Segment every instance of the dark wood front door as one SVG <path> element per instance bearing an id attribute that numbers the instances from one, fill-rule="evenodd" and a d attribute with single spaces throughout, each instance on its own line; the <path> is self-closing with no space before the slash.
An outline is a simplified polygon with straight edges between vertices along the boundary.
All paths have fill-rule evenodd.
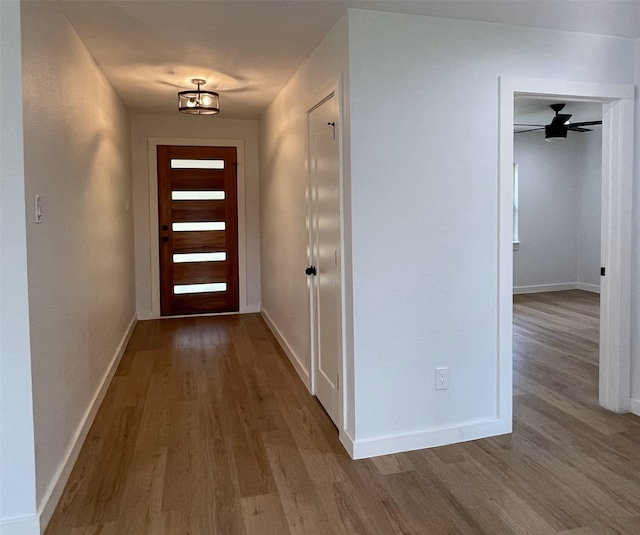
<path id="1" fill-rule="evenodd" d="M 238 284 L 236 154 L 236 147 L 161 146 L 157 146 L 158 177 L 158 197 L 161 299 L 161 312 L 162 316 L 237 311 L 239 307 Z"/>

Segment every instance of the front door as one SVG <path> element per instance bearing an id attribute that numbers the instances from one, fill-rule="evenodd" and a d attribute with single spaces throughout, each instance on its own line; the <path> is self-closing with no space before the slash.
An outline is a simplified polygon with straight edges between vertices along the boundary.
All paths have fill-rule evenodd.
<path id="1" fill-rule="evenodd" d="M 237 235 L 236 147 L 175 146 L 159 145 L 157 149 L 158 175 L 158 200 L 160 267 L 161 311 L 162 316 L 238 311 L 239 307 Z"/>
<path id="2" fill-rule="evenodd" d="M 341 406 L 339 392 L 340 386 L 341 352 L 341 311 L 340 300 L 341 290 L 340 267 L 340 189 L 337 97 L 333 94 L 309 112 L 310 180 L 310 193 L 311 267 L 307 271 L 311 276 L 312 286 L 314 370 L 314 380 L 315 394 L 335 424 L 340 428 L 341 422 L 340 414 Z"/>

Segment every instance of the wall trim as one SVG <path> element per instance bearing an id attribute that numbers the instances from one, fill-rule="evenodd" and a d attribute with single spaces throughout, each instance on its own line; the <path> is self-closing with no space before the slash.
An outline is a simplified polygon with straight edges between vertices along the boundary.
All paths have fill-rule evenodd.
<path id="1" fill-rule="evenodd" d="M 595 285 L 584 283 L 578 282 L 577 284 L 576 282 L 577 289 L 589 292 L 600 294 L 600 287 L 599 285 Z"/>
<path id="2" fill-rule="evenodd" d="M 239 311 L 215 313 L 191 314 L 186 315 L 156 316 L 155 315 L 143 312 L 137 314 L 138 321 L 174 319 L 200 317 L 211 317 L 235 315 L 245 314 L 260 313 L 261 311 L 260 305 L 248 305 Z"/>
<path id="3" fill-rule="evenodd" d="M 638 416 L 640 416 L 640 399 L 631 398 L 630 401 L 630 408 L 632 413 Z"/>
<path id="4" fill-rule="evenodd" d="M 436 429 L 369 439 L 356 440 L 348 443 L 351 439 L 348 435 L 341 435 L 341 441 L 353 459 L 361 459 L 384 455 L 429 448 L 501 435 L 512 432 L 512 422 L 503 418 L 497 418 L 469 423 L 459 426 Z"/>
<path id="5" fill-rule="evenodd" d="M 519 294 L 536 293 L 560 291 L 573 290 L 577 289 L 595 293 L 600 293 L 600 289 L 598 286 L 579 282 L 573 282 L 571 283 L 557 283 L 542 285 L 518 286 L 514 286 L 513 290 L 513 294 Z"/>
<path id="6" fill-rule="evenodd" d="M 260 312 L 263 319 L 280 345 L 291 362 L 294 368 L 302 380 L 309 392 L 312 393 L 312 386 L 310 372 L 305 367 L 300 359 L 293 350 L 273 321 L 267 311 L 262 307 Z"/>
<path id="7" fill-rule="evenodd" d="M 130 339 L 137 322 L 135 313 L 129 323 L 118 345 L 115 353 L 74 435 L 64 461 L 60 466 L 41 503 L 38 513 L 40 528 L 43 534 L 52 516 L 78 457 L 79 453 L 106 393 Z M 15 533 L 30 533 L 25 531 Z"/>
<path id="8" fill-rule="evenodd" d="M 38 515 L 32 515 L 27 517 L 23 517 L 0 521 L 0 532 L 3 535 L 40 535 L 40 523 Z"/>

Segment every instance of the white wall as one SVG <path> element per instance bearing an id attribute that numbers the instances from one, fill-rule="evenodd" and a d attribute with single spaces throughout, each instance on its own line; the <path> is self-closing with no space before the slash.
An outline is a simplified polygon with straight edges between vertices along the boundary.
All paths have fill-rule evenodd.
<path id="1" fill-rule="evenodd" d="M 263 115 L 260 125 L 261 202 L 260 209 L 262 276 L 262 313 L 278 335 L 287 352 L 308 386 L 311 362 L 310 351 L 310 319 L 308 279 L 304 272 L 309 263 L 306 190 L 307 186 L 306 160 L 307 154 L 307 111 L 336 88 L 342 73 L 347 71 L 347 24 L 346 17 L 337 23 L 322 43 L 304 63 Z M 343 147 L 348 145 L 348 129 L 343 130 Z M 345 86 L 345 96 L 349 92 Z M 348 217 L 344 226 L 348 227 Z"/>
<path id="2" fill-rule="evenodd" d="M 23 122 L 22 120 L 20 17 L 20 5 L 18 1 L 1 1 L 0 6 L 0 138 L 0 533 L 38 533 L 35 493 L 35 461 L 28 306 L 26 234 L 24 212 Z"/>
<path id="3" fill-rule="evenodd" d="M 590 133 L 570 134 L 563 142 L 549 143 L 544 140 L 544 133 L 538 132 L 521 133 L 514 137 L 514 160 L 519 165 L 519 231 L 520 247 L 514 254 L 514 292 L 542 291 L 580 287 L 599 290 L 600 245 L 601 153 L 602 147 L 601 134 L 599 129 Z"/>
<path id="4" fill-rule="evenodd" d="M 635 43 L 635 76 L 636 88 L 635 111 L 635 172 L 634 195 L 634 241 L 632 259 L 632 306 L 631 329 L 632 336 L 631 345 L 632 371 L 631 377 L 632 381 L 631 395 L 633 399 L 632 408 L 635 413 L 640 415 L 640 94 L 638 88 L 640 84 L 640 38 Z"/>
<path id="5" fill-rule="evenodd" d="M 600 285 L 601 250 L 601 208 L 602 186 L 602 138 L 600 130 L 597 126 L 591 135 L 581 137 L 583 153 L 575 160 L 575 167 L 581 175 L 581 181 L 577 228 L 578 232 L 578 252 L 577 279 L 579 287 L 594 291 L 599 291 Z"/>
<path id="6" fill-rule="evenodd" d="M 24 133 L 27 250 L 36 456 L 36 501 L 46 523 L 108 382 L 135 321 L 135 299 L 130 128 L 128 113 L 55 2 L 22 2 Z M 43 219 L 39 225 L 34 222 L 34 197 L 41 194 Z"/>
<path id="7" fill-rule="evenodd" d="M 157 235 L 151 236 L 150 211 L 149 162 L 148 138 L 196 139 L 232 139 L 243 140 L 245 145 L 244 178 L 245 205 L 239 209 L 239 219 L 244 218 L 244 225 L 239 225 L 239 230 L 245 229 L 244 237 L 246 241 L 245 262 L 247 277 L 246 286 L 241 292 L 245 297 L 245 302 L 240 305 L 247 311 L 258 311 L 260 304 L 260 248 L 258 146 L 257 122 L 249 120 L 226 120 L 219 117 L 193 117 L 180 114 L 176 111 L 175 115 L 132 115 L 132 142 L 134 189 L 136 261 L 136 297 L 138 314 L 141 320 L 159 316 L 159 310 L 154 311 L 152 306 L 153 278 L 152 263 L 158 264 L 157 254 L 153 255 L 152 240 L 157 240 Z M 155 281 L 155 291 L 159 294 L 159 282 Z M 157 207 L 152 214 L 156 218 Z M 224 110 L 222 101 L 222 115 Z"/>
<path id="8" fill-rule="evenodd" d="M 504 76 L 633 84 L 633 41 L 600 36 L 354 10 L 349 17 L 351 116 L 351 190 L 356 449 L 366 455 L 465 440 L 486 434 L 508 431 L 510 423 L 499 419 L 497 394 L 498 338 L 497 284 L 498 172 L 498 77 Z M 435 391 L 435 366 L 449 366 L 451 387 L 445 391 Z"/>

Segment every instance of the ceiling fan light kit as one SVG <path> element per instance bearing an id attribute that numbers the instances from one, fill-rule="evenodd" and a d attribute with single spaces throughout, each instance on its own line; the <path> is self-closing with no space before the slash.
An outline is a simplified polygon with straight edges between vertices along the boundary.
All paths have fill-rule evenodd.
<path id="1" fill-rule="evenodd" d="M 205 85 L 206 81 L 202 79 L 192 79 L 191 82 L 197 86 L 197 90 L 187 90 L 178 92 L 178 110 L 182 113 L 193 115 L 214 115 L 219 113 L 219 94 L 212 91 L 201 90 L 201 85 Z"/>
<path id="2" fill-rule="evenodd" d="M 568 130 L 566 126 L 562 125 L 555 125 L 551 124 L 545 126 L 545 141 L 550 142 L 554 142 L 562 139 L 566 139 Z"/>

